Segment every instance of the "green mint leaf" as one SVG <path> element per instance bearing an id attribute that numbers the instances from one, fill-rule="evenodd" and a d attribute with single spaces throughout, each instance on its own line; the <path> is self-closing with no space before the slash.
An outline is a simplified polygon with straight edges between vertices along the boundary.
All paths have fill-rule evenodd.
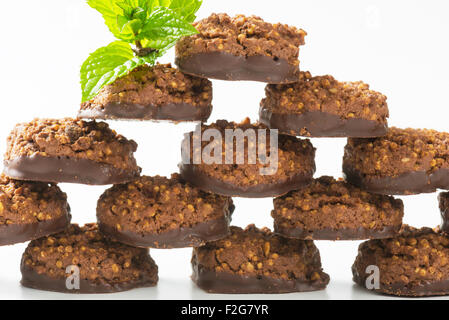
<path id="1" fill-rule="evenodd" d="M 102 87 L 113 82 L 118 78 L 125 75 L 137 67 L 144 64 L 149 64 L 153 65 L 162 52 L 154 52 L 144 57 L 136 57 L 129 44 L 121 41 L 116 41 L 105 47 L 100 48 L 91 54 L 81 67 L 82 102 L 88 101 L 98 94 Z"/>
<path id="2" fill-rule="evenodd" d="M 137 37 L 138 40 L 141 40 L 144 47 L 150 48 L 167 50 L 175 44 L 181 37 L 195 34 L 199 32 L 189 23 L 183 20 L 172 10 L 164 7 L 157 7 L 151 14 Z"/>
<path id="3" fill-rule="evenodd" d="M 190 23 L 192 23 L 196 18 L 196 12 L 198 11 L 202 4 L 202 0 L 172 0 L 169 6 L 167 7 L 174 11 L 186 21 Z"/>

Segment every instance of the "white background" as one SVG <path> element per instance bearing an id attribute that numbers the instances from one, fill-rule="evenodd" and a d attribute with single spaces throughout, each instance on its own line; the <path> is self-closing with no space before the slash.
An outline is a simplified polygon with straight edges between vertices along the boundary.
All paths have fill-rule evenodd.
<path id="1" fill-rule="evenodd" d="M 301 68 L 315 75 L 330 74 L 341 80 L 353 81 L 362 80 L 370 84 L 372 88 L 387 95 L 391 114 L 390 125 L 401 127 L 427 127 L 445 131 L 448 125 L 449 48 L 448 41 L 449 21 L 448 17 L 449 2 L 444 0 L 414 1 L 316 0 L 312 1 L 262 0 L 206 0 L 198 15 L 203 18 L 214 12 L 256 14 L 271 22 L 282 22 L 300 27 L 307 31 L 306 45 L 300 50 Z M 2 1 L 0 3 L 0 104 L 3 112 L 0 117 L 0 138 L 4 139 L 16 122 L 28 121 L 36 117 L 63 117 L 76 115 L 80 100 L 79 71 L 80 66 L 89 53 L 113 40 L 100 15 L 81 0 L 40 0 Z M 150 250 L 159 267 L 160 282 L 157 288 L 136 290 L 119 294 L 91 296 L 87 298 L 192 299 L 270 298 L 277 299 L 385 299 L 385 297 L 365 292 L 352 285 L 350 268 L 356 255 L 359 242 L 316 242 L 321 251 L 324 270 L 330 274 L 331 281 L 327 291 L 273 296 L 234 296 L 206 295 L 190 283 L 190 249 L 170 250 Z M 111 122 L 112 127 L 129 138 L 135 139 L 139 144 L 137 159 L 145 175 L 167 175 L 176 171 L 180 156 L 180 143 L 183 133 L 194 129 L 193 124 Z M 223 119 L 239 121 L 248 116 L 256 121 L 260 99 L 264 96 L 264 85 L 257 83 L 238 83 L 214 81 L 214 111 L 210 120 Z M 27 299 L 43 298 L 58 299 L 86 298 L 82 296 L 49 293 L 23 288 L 19 284 L 20 277 L 19 264 L 25 244 L 0 248 L 0 298 Z M 81 224 L 94 221 L 96 201 L 105 188 L 62 184 L 61 188 L 67 193 L 73 212 L 73 221 Z M 440 222 L 436 194 L 405 197 L 405 222 L 415 226 L 437 226 Z M 317 177 L 324 174 L 341 177 L 341 161 L 345 139 L 312 139 L 317 150 Z M 272 226 L 270 215 L 272 200 L 237 199 L 233 223 L 241 227 L 253 222 L 258 226 Z M 172 53 L 163 58 L 160 62 L 173 62 Z M 4 152 L 5 144 L 0 142 L 0 153 Z"/>

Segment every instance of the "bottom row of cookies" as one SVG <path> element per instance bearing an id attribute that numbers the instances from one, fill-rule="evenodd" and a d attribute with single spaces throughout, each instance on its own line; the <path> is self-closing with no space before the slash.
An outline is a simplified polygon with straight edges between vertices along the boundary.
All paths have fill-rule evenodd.
<path id="1" fill-rule="evenodd" d="M 202 289 L 211 293 L 281 293 L 323 290 L 329 282 L 329 277 L 322 269 L 319 251 L 312 240 L 288 239 L 275 234 L 267 229 L 257 229 L 253 224 L 244 229 L 231 226 L 231 233 L 224 238 L 193 249 L 192 265 L 193 269 L 192 280 Z M 124 291 L 135 288 L 156 286 L 158 279 L 158 267 L 150 256 L 148 249 L 133 247 L 109 240 L 100 233 L 96 224 L 88 224 L 83 227 L 73 224 L 68 229 L 58 234 L 34 240 L 29 244 L 22 258 L 21 269 L 23 286 L 42 290 L 76 293 L 104 293 Z M 399 235 L 393 238 L 367 241 L 360 245 L 358 255 L 352 268 L 355 282 L 368 289 L 387 294 L 405 296 L 424 296 L 449 294 L 449 237 L 440 231 L 424 228 L 419 230 L 404 226 Z"/>

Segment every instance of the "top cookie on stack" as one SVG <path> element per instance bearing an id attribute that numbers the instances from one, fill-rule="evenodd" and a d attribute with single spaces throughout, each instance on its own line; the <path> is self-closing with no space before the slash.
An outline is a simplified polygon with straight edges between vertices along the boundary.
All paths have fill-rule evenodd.
<path id="1" fill-rule="evenodd" d="M 297 28 L 282 24 L 271 24 L 255 16 L 247 17 L 241 14 L 231 18 L 228 14 L 213 14 L 207 18 L 194 23 L 200 34 L 182 38 L 176 45 L 176 63 L 182 72 L 202 77 L 223 80 L 246 80 L 273 83 L 290 83 L 298 81 L 299 71 L 299 46 L 304 45 L 305 31 Z"/>

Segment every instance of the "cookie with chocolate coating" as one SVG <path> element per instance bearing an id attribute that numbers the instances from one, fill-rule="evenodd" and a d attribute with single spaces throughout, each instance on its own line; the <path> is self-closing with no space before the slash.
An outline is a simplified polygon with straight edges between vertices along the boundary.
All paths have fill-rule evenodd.
<path id="1" fill-rule="evenodd" d="M 71 216 L 66 194 L 60 190 L 57 185 L 40 182 L 31 182 L 14 180 L 2 174 L 0 177 L 0 246 L 13 244 L 32 240 L 63 231 L 70 224 Z"/>
<path id="2" fill-rule="evenodd" d="M 210 116 L 212 109 L 212 83 L 206 79 L 196 77 L 184 74 L 169 64 L 158 64 L 154 66 L 143 65 L 135 69 L 128 74 L 101 89 L 97 96 L 81 104 L 78 114 L 79 118 L 98 119 L 141 120 L 167 120 L 175 122 L 188 121 L 206 121 Z"/>
<path id="3" fill-rule="evenodd" d="M 260 116 L 260 121 L 274 129 L 279 129 L 280 133 L 296 136 L 319 137 L 376 137 L 385 135 L 388 127 L 387 120 L 389 113 L 388 107 L 386 102 L 387 98 L 381 93 L 371 90 L 368 85 L 362 82 L 339 82 L 330 75 L 313 77 L 309 72 L 301 72 L 297 83 L 282 85 L 268 85 L 265 90 L 267 96 L 261 101 Z"/>
<path id="4" fill-rule="evenodd" d="M 147 249 L 136 248 L 108 240 L 99 232 L 96 224 L 87 224 L 83 227 L 73 224 L 64 232 L 51 236 L 32 241 L 28 246 L 23 255 L 21 265 L 22 278 L 21 282 L 23 286 L 35 289 L 68 293 L 110 293 L 124 291 L 136 288 L 156 286 L 158 280 L 158 268 L 149 254 Z"/>
<path id="5" fill-rule="evenodd" d="M 269 83 L 289 83 L 298 81 L 299 73 L 299 46 L 304 45 L 305 31 L 281 23 L 273 24 L 266 22 L 259 17 L 239 15 L 231 17 L 226 14 L 213 14 L 207 18 L 194 23 L 199 33 L 195 35 L 183 38 L 176 44 L 176 63 L 182 72 L 202 77 L 215 79 L 236 81 L 241 80 L 259 81 Z"/>
<path id="6" fill-rule="evenodd" d="M 211 293 L 231 293 L 235 294 L 264 293 L 280 293 L 314 291 L 324 289 L 329 281 L 329 276 L 322 270 L 319 251 L 312 241 L 306 240 L 287 239 L 274 234 L 267 228 L 257 229 L 253 224 L 244 229 L 237 227 L 231 227 L 231 235 L 221 240 L 209 243 L 202 247 L 194 249 L 192 260 L 193 273 L 192 280 L 202 289 Z"/>
<path id="7" fill-rule="evenodd" d="M 4 160 L 4 173 L 14 179 L 32 181 L 79 183 L 93 185 L 100 185 L 124 183 L 139 177 L 141 169 L 137 165 L 133 153 L 137 150 L 137 145 L 133 140 L 129 140 L 109 128 L 108 124 L 101 122 L 77 120 L 69 118 L 63 119 L 36 119 L 30 122 L 16 125 L 7 140 L 7 149 Z"/>
<path id="8" fill-rule="evenodd" d="M 234 206 L 231 198 L 204 192 L 180 180 L 178 173 L 173 175 L 169 178 L 157 176 L 153 177 L 143 176 L 138 179 L 126 184 L 116 185 L 109 189 L 100 197 L 97 207 L 97 217 L 101 232 L 112 239 L 136 247 L 171 248 L 178 248 L 204 245 L 207 241 L 213 241 L 225 237 L 229 234 L 229 225 Z"/>
<path id="9" fill-rule="evenodd" d="M 449 190 L 449 133 L 426 129 L 401 129 L 393 127 L 388 130 L 387 136 L 370 139 L 349 138 L 345 150 L 343 162 L 343 171 L 348 182 L 359 187 L 364 190 L 377 193 L 395 195 L 405 195 L 435 192 L 437 188 Z"/>
<path id="10" fill-rule="evenodd" d="M 387 239 L 366 241 L 359 246 L 358 255 L 352 267 L 353 278 L 354 282 L 363 287 L 373 291 L 389 295 L 414 297 L 448 295 L 449 291 L 449 238 L 438 229 L 434 230 L 427 228 L 417 229 L 405 226 L 401 233 L 395 237 Z M 374 286 L 377 282 L 378 286 Z"/>
<path id="11" fill-rule="evenodd" d="M 402 225 L 402 220 L 404 212 L 403 202 L 390 196 L 368 193 L 342 180 L 336 180 L 331 177 L 324 176 L 313 181 L 311 185 L 303 189 L 291 192 L 274 200 L 274 209 L 271 214 L 274 219 L 274 231 L 282 236 L 301 239 L 322 240 L 354 240 L 388 238 L 397 235 Z"/>
<path id="12" fill-rule="evenodd" d="M 258 198 L 278 196 L 293 190 L 302 188 L 311 183 L 315 169 L 315 149 L 309 140 L 278 134 L 260 123 L 253 123 L 247 118 L 242 123 L 229 122 L 225 120 L 220 120 L 209 125 L 202 125 L 200 130 L 186 134 L 183 144 L 183 161 L 180 165 L 180 172 L 182 179 L 205 191 L 227 196 Z M 210 137 L 204 138 L 213 133 L 213 141 Z M 202 141 L 197 140 L 201 134 Z"/>

